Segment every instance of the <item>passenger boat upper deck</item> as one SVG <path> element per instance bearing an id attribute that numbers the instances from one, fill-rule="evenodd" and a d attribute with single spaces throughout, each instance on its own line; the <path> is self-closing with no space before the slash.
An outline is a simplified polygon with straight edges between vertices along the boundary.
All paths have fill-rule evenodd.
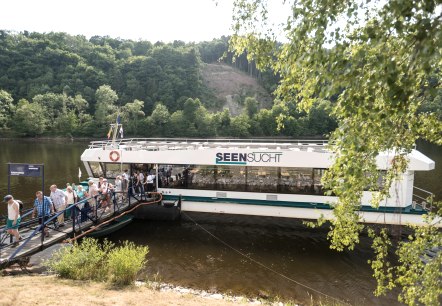
<path id="1" fill-rule="evenodd" d="M 274 165 L 291 167 L 298 166 L 311 166 L 319 168 L 328 168 L 332 162 L 332 153 L 327 148 L 327 140 L 297 140 L 293 141 L 281 140 L 231 139 L 156 139 L 133 138 L 114 141 L 93 141 L 87 150 L 83 153 L 82 158 L 88 158 L 100 162 L 117 162 L 109 153 L 116 151 L 121 158 L 124 153 L 126 160 L 118 158 L 118 162 L 131 162 L 141 158 L 138 162 L 145 162 L 145 154 L 149 152 L 149 157 L 154 157 L 156 162 L 164 162 L 172 158 L 173 162 L 179 161 L 183 164 L 214 164 L 213 152 L 215 151 L 215 164 L 228 164 L 270 166 Z M 435 169 L 435 162 L 416 150 L 412 150 L 409 156 L 410 162 L 408 171 L 427 171 Z M 378 170 L 386 170 L 390 165 L 393 152 L 380 153 L 377 159 Z"/>

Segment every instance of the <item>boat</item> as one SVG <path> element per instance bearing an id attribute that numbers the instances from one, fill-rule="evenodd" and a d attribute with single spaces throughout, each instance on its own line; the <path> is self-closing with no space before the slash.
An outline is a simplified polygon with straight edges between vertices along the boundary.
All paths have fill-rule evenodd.
<path id="1" fill-rule="evenodd" d="M 111 223 L 107 224 L 102 227 L 99 227 L 94 231 L 85 236 L 97 238 L 106 236 L 119 230 L 129 224 L 133 219 L 133 215 L 129 214 L 127 214 L 117 218 L 113 221 Z"/>
<path id="2" fill-rule="evenodd" d="M 162 194 L 165 201 L 176 201 L 181 198 L 181 210 L 185 211 L 266 216 L 307 219 L 333 218 L 332 206 L 338 199 L 334 196 L 326 195 L 320 179 L 333 162 L 333 153 L 328 150 L 326 141 L 318 140 L 279 140 L 275 141 L 244 139 L 178 139 L 141 138 L 115 139 L 104 141 L 93 141 L 80 157 L 90 177 L 102 176 L 112 179 L 125 171 L 131 174 L 138 172 L 155 176 L 155 189 Z M 429 211 L 422 200 L 418 200 L 415 196 L 417 190 L 423 190 L 414 186 L 414 171 L 430 171 L 435 168 L 435 162 L 414 148 L 407 156 L 409 160 L 408 168 L 390 190 L 390 196 L 377 208 L 371 207 L 370 202 L 374 193 L 364 190 L 359 211 L 362 222 L 389 224 L 424 224 L 423 216 Z M 382 189 L 382 176 L 391 164 L 393 154 L 389 152 L 379 153 L 376 160 L 380 178 L 378 187 Z"/>

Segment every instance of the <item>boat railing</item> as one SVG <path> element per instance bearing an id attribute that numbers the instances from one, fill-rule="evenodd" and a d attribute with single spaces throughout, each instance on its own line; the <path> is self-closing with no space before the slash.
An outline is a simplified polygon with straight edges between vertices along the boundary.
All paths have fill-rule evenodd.
<path id="1" fill-rule="evenodd" d="M 417 205 L 418 206 L 419 206 L 423 209 L 428 211 L 432 211 L 433 207 L 434 193 L 431 192 L 421 188 L 414 186 L 413 187 L 413 191 L 412 208 L 415 209 Z"/>
<path id="2" fill-rule="evenodd" d="M 64 214 L 69 211 L 73 212 L 75 208 L 84 203 L 92 200 L 92 198 L 88 198 L 80 201 L 72 205 L 49 216 L 48 216 L 47 220 L 43 220 L 42 224 L 36 227 L 31 233 L 18 247 L 10 256 L 7 261 L 13 260 L 22 250 L 29 242 L 30 240 L 41 232 L 41 246 L 44 242 L 45 234 L 43 229 L 51 223 L 55 223 L 57 219 L 60 215 Z M 73 220 L 73 227 L 75 227 L 75 217 Z M 22 226 L 20 224 L 20 229 Z"/>
<path id="3" fill-rule="evenodd" d="M 75 203 L 70 205 L 64 209 L 48 216 L 40 225 L 33 229 L 29 226 L 35 226 L 38 222 L 38 218 L 34 218 L 26 222 L 20 224 L 19 229 L 31 228 L 31 232 L 24 240 L 19 242 L 19 245 L 15 251 L 9 256 L 8 261 L 13 260 L 23 249 L 29 242 L 34 237 L 41 234 L 41 239 L 40 244 L 43 245 L 45 238 L 44 228 L 53 224 L 55 227 L 50 229 L 56 230 L 55 225 L 58 217 L 63 214 L 70 213 L 72 217 L 72 232 L 82 231 L 82 224 L 87 221 L 92 221 L 93 224 L 98 224 L 105 213 L 105 209 L 100 209 L 100 195 L 97 196 L 85 198 Z M 126 197 L 125 193 L 121 192 L 109 191 L 108 194 L 113 207 L 112 214 L 118 214 L 121 210 L 121 204 L 119 200 L 123 197 Z M 11 235 L 5 235 L 5 226 L 0 227 L 1 242 Z M 29 209 L 26 213 L 22 215 L 22 219 L 32 213 L 34 209 Z M 12 243 L 12 238 L 10 243 L 0 245 L 0 252 L 2 248 L 10 246 Z M 132 206 L 130 197 L 127 197 L 128 207 Z M 89 202 L 90 208 L 85 211 L 83 208 Z"/>
<path id="4" fill-rule="evenodd" d="M 2 225 L 4 226 L 0 226 L 0 248 L 3 246 L 7 245 L 12 244 L 12 235 L 4 235 L 2 234 L 6 232 L 6 225 Z M 24 210 L 20 212 L 21 220 L 24 220 L 32 214 L 33 210 L 33 208 L 25 210 Z M 20 223 L 20 228 L 28 228 L 36 223 L 36 220 L 28 220 Z M 6 217 L 2 216 L 0 216 L 0 220 L 4 218 L 6 221 Z M 9 243 L 7 242 L 6 241 L 9 236 Z"/>
<path id="5" fill-rule="evenodd" d="M 122 139 L 102 141 L 92 141 L 89 146 L 90 149 L 98 148 L 108 150 L 119 149 L 132 151 L 141 150 L 153 151 L 172 150 L 191 150 L 211 148 L 215 148 L 225 146 L 245 149 L 260 149 L 264 148 L 277 149 L 289 149 L 298 148 L 305 151 L 309 148 L 324 150 L 328 143 L 328 140 L 306 139 L 299 140 L 293 139 L 264 139 L 266 138 L 250 139 L 216 138 L 212 139 L 177 138 L 128 138 Z"/>

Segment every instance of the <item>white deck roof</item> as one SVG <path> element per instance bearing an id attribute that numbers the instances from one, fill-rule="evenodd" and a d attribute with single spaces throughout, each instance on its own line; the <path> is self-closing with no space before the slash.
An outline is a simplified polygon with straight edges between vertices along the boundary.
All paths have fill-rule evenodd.
<path id="1" fill-rule="evenodd" d="M 259 139 L 190 139 L 172 138 L 168 139 L 158 138 L 133 138 L 129 139 L 123 139 L 114 141 L 92 141 L 89 147 L 90 149 L 97 148 L 108 150 L 117 149 L 131 151 L 141 150 L 152 151 L 179 150 L 194 150 L 217 149 L 237 149 L 284 150 L 318 152 L 326 152 L 327 140 L 303 140 L 283 139 L 279 140 Z"/>

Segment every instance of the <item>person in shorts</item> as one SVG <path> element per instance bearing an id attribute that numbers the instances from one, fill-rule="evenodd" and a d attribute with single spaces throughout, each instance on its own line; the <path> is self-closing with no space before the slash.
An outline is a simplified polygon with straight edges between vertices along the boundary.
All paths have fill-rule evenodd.
<path id="1" fill-rule="evenodd" d="M 4 201 L 8 204 L 8 217 L 6 227 L 7 233 L 8 233 L 13 236 L 14 236 L 15 240 L 13 247 L 17 246 L 18 245 L 18 241 L 22 240 L 19 233 L 18 229 L 20 224 L 21 219 L 20 214 L 20 207 L 18 202 L 14 200 L 13 196 L 11 195 L 7 195 L 4 197 Z"/>

